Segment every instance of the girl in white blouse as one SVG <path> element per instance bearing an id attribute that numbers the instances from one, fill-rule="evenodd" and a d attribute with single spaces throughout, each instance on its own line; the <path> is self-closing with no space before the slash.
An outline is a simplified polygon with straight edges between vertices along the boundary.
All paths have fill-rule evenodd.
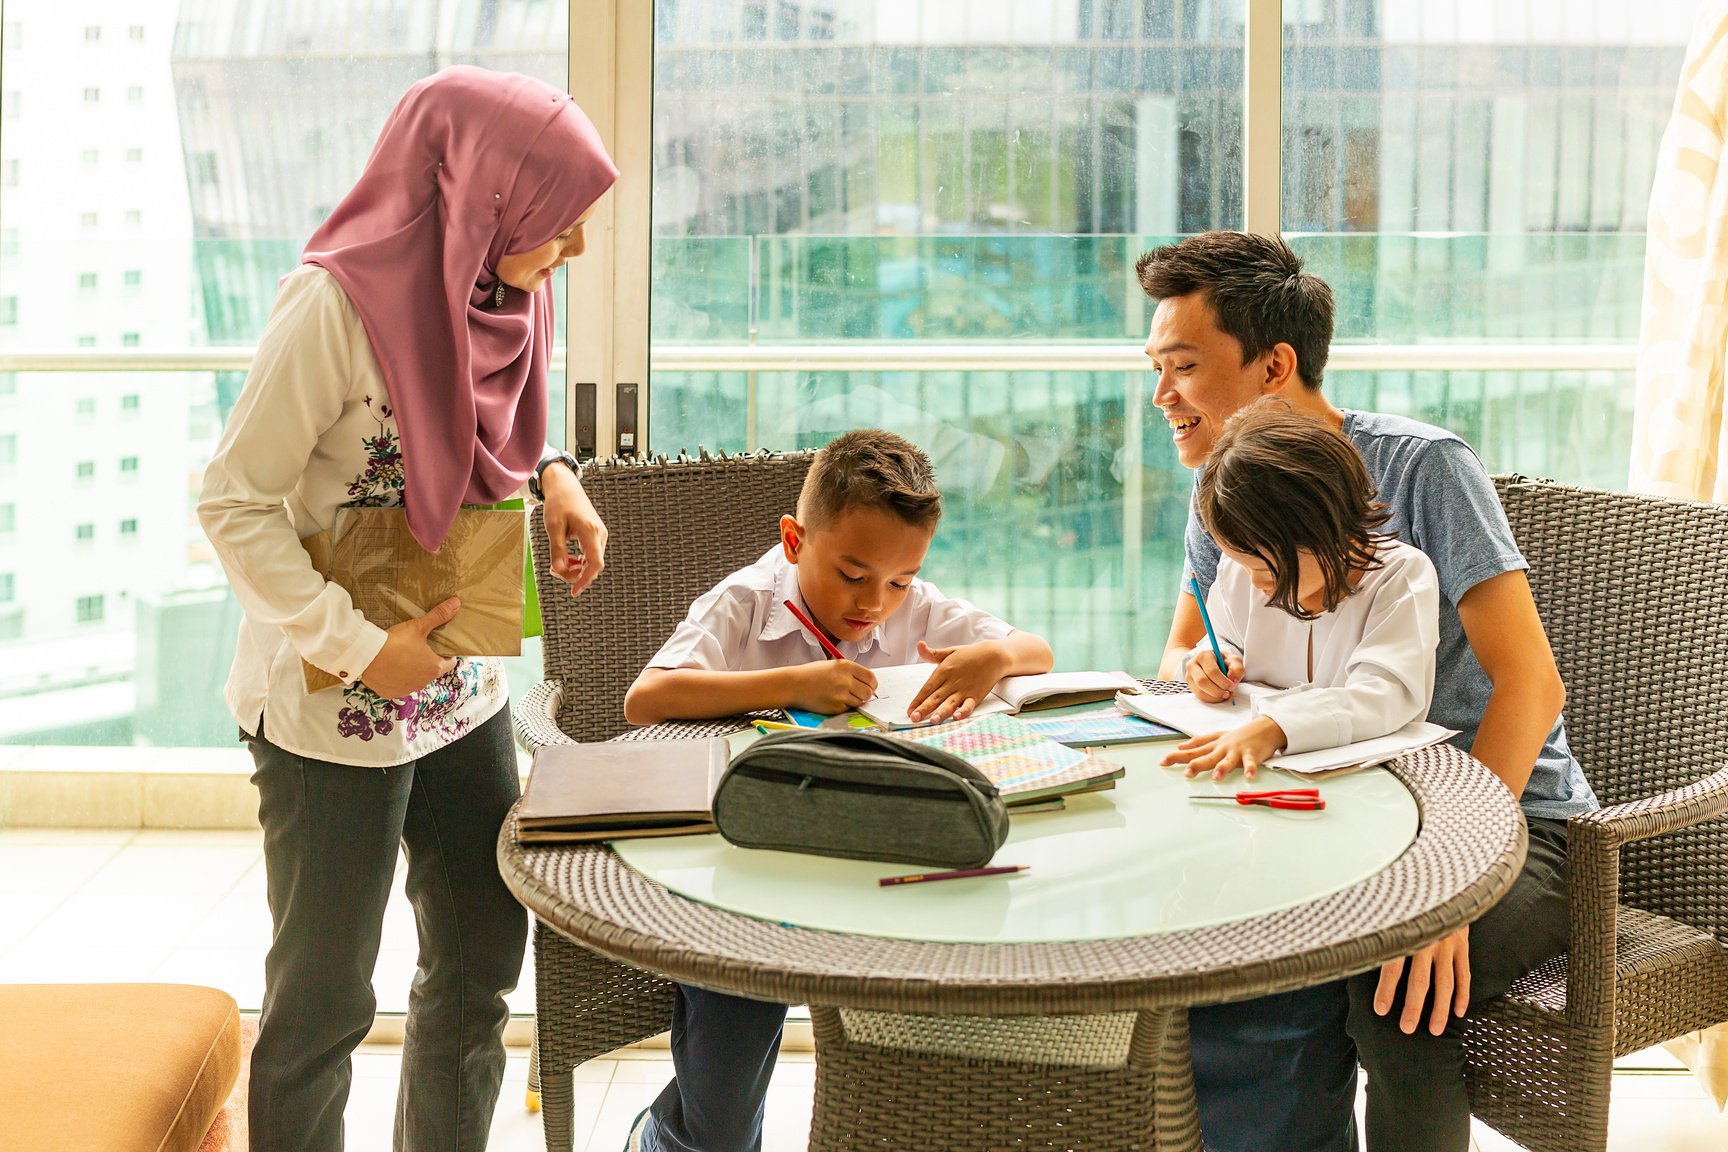
<path id="1" fill-rule="evenodd" d="M 1230 699 L 1244 679 L 1283 690 L 1254 698 L 1255 719 L 1229 732 L 1198 735 L 1179 744 L 1164 763 L 1185 765 L 1188 777 L 1207 772 L 1221 780 L 1240 767 L 1248 778 L 1274 753 L 1309 751 L 1382 736 L 1426 716 L 1433 690 L 1438 628 L 1438 587 L 1433 565 L 1421 551 L 1375 531 L 1387 520 L 1357 450 L 1340 432 L 1271 398 L 1246 407 L 1228 421 L 1197 480 L 1196 507 L 1203 524 L 1222 549 L 1222 560 L 1205 605 L 1225 662 L 1222 668 L 1206 640 L 1187 654 L 1182 671 L 1195 696 L 1212 703 Z"/>
<path id="2" fill-rule="evenodd" d="M 455 66 L 415 84 L 393 110 L 357 183 L 311 237 L 299 267 L 285 276 L 248 377 L 206 476 L 198 514 L 245 613 L 225 698 L 253 755 L 274 934 L 250 1082 L 250 1134 L 254 1151 L 340 1149 L 352 1051 L 373 1023 L 372 973 L 398 855 L 406 853 L 406 890 L 416 917 L 419 954 L 408 1010 L 395 1138 L 397 1148 L 483 1149 L 504 1068 L 505 995 L 519 979 L 527 919 L 498 876 L 493 846 L 519 785 L 502 669 L 494 659 L 439 657 L 426 637 L 461 610 L 455 598 L 388 630 L 362 618 L 344 589 L 321 578 L 298 541 L 332 526 L 342 508 L 398 506 L 422 546 L 437 550 L 462 504 L 493 504 L 528 487 L 545 501 L 554 572 L 579 593 L 602 566 L 606 530 L 582 490 L 575 461 L 546 447 L 553 270 L 583 250 L 583 222 L 617 175 L 593 126 L 567 94 L 528 77 Z M 300 672 L 302 659 L 340 678 L 340 686 L 308 694 Z"/>

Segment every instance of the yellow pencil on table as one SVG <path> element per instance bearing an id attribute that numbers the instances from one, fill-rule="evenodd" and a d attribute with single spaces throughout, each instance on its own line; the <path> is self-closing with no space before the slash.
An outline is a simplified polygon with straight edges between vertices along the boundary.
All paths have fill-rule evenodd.
<path id="1" fill-rule="evenodd" d="M 758 719 L 751 722 L 758 731 L 765 734 L 771 731 L 782 730 L 798 730 L 801 726 L 796 724 Z"/>

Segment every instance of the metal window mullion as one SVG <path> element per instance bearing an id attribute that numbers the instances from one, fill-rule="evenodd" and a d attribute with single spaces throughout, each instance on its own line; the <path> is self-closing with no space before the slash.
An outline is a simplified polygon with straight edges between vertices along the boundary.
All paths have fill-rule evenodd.
<path id="1" fill-rule="evenodd" d="M 599 454 L 610 455 L 617 445 L 616 384 L 638 384 L 637 452 L 645 452 L 649 437 L 648 348 L 650 196 L 652 173 L 652 96 L 653 6 L 621 0 L 569 0 L 568 89 L 593 121 L 619 169 L 620 178 L 589 221 L 586 256 L 566 266 L 567 393 L 577 383 L 596 384 L 596 443 Z M 567 401 L 567 442 L 574 443 L 577 404 Z"/>
<path id="2" fill-rule="evenodd" d="M 576 385 L 587 384 L 596 388 L 595 443 L 599 455 L 610 455 L 615 444 L 615 412 L 612 363 L 613 317 L 612 266 L 617 248 L 616 217 L 620 188 L 616 187 L 601 202 L 585 228 L 586 254 L 565 266 L 566 374 L 566 444 L 576 445 Z M 567 88 L 596 127 L 615 160 L 618 141 L 614 116 L 617 0 L 568 0 Z"/>
<path id="3" fill-rule="evenodd" d="M 1243 122 L 1243 226 L 1246 231 L 1277 236 L 1281 230 L 1281 147 L 1282 45 L 1283 29 L 1282 0 L 1245 0 Z"/>

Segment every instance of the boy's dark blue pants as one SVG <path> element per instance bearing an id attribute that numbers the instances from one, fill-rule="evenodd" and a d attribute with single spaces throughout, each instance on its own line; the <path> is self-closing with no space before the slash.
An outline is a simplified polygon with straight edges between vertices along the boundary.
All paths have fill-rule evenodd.
<path id="1" fill-rule="evenodd" d="M 760 1152 L 765 1098 L 780 1044 L 787 1007 L 679 984 L 676 994 L 671 1031 L 671 1046 L 675 1078 L 652 1104 L 640 1146 L 644 1152 Z"/>

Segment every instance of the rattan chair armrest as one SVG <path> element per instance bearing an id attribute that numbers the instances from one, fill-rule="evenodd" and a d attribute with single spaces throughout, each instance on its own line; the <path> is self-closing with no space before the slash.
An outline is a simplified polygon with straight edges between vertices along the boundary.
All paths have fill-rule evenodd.
<path id="1" fill-rule="evenodd" d="M 1680 788 L 1571 817 L 1568 823 L 1568 891 L 1570 924 L 1568 956 L 1567 1011 L 1575 1026 L 1611 1028 L 1614 1008 L 1613 977 L 1616 965 L 1620 851 L 1624 845 L 1691 826 L 1728 812 L 1728 771 L 1728 766 Z"/>
<path id="2" fill-rule="evenodd" d="M 1659 794 L 1601 808 L 1572 817 L 1568 823 L 1569 833 L 1575 845 L 1581 840 L 1587 851 L 1616 850 L 1626 844 L 1685 828 L 1728 812 L 1728 766 L 1688 784 Z M 1569 850 L 1569 855 L 1577 855 L 1576 846 Z"/>
<path id="3" fill-rule="evenodd" d="M 513 714 L 514 725 L 519 740 L 523 746 L 531 751 L 545 745 L 576 743 L 558 727 L 556 717 L 562 694 L 562 681 L 553 679 L 541 681 L 527 692 Z"/>

